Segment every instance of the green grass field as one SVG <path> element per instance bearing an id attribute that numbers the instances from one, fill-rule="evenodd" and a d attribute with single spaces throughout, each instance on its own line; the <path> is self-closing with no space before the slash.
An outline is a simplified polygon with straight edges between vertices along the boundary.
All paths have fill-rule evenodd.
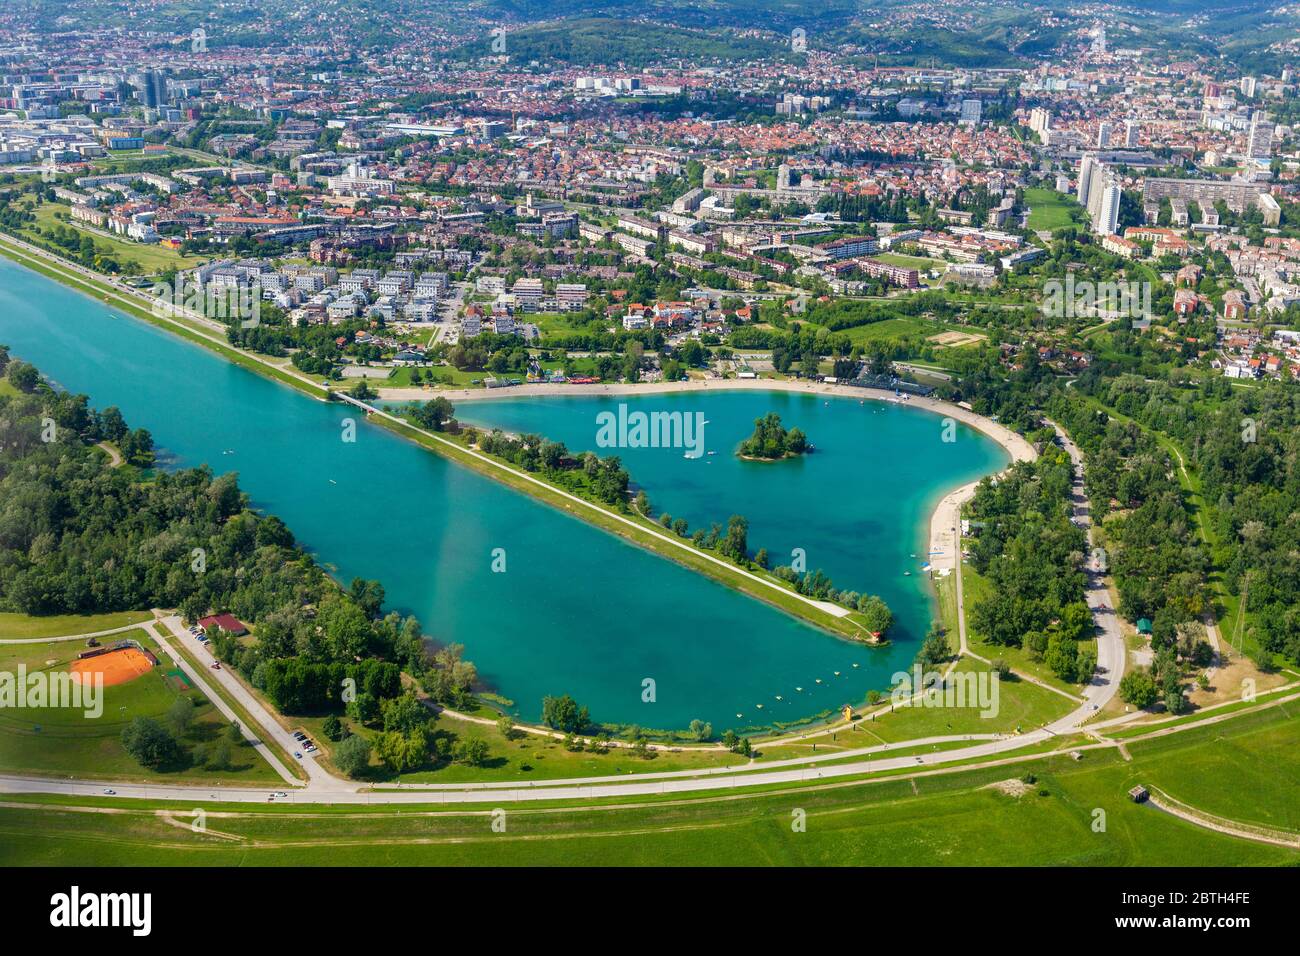
<path id="1" fill-rule="evenodd" d="M 197 690 L 186 689 L 166 676 L 174 668 L 165 664 L 128 683 L 103 688 L 102 714 L 88 717 L 84 709 L 49 707 L 0 708 L 0 770 L 33 773 L 147 781 L 200 780 L 218 783 L 252 783 L 278 781 L 279 777 L 245 742 L 235 746 L 230 770 L 210 770 L 199 767 L 181 767 L 155 772 L 143 767 L 125 751 L 120 738 L 123 729 L 138 715 L 162 720 L 178 696 L 185 694 L 195 703 L 194 720 L 182 742 L 189 749 L 216 740 L 228 722 Z M 69 664 L 86 647 L 80 640 L 45 643 L 0 645 L 0 672 L 15 673 L 22 664 L 29 675 L 38 671 L 66 672 Z M 115 635 L 114 639 L 134 639 L 167 661 L 148 632 L 138 629 Z"/>
<path id="2" fill-rule="evenodd" d="M 1063 229 L 1074 224 L 1074 217 L 1070 215 L 1071 211 L 1079 211 L 1079 204 L 1068 196 L 1062 194 L 1053 189 L 1026 189 L 1024 193 L 1024 201 L 1030 209 L 1030 229 L 1036 232 L 1040 229 L 1048 230 Z"/>
<path id="3" fill-rule="evenodd" d="M 1072 225 L 1075 221 L 1070 212 L 1080 210 L 1079 205 L 1069 197 L 1047 188 L 1026 188 L 1024 192 L 1024 200 L 1029 207 L 1028 228 L 1032 231 L 1044 230 L 1051 231 Z"/>
<path id="4" fill-rule="evenodd" d="M 94 615 L 56 615 L 35 617 L 16 613 L 0 612 L 0 640 L 44 638 L 92 633 L 144 622 L 153 619 L 149 611 L 128 611 Z"/>
<path id="5" fill-rule="evenodd" d="M 23 230 L 24 237 L 36 242 L 45 241 L 32 226 L 47 229 L 56 226 L 70 227 L 93 240 L 97 248 L 107 249 L 119 262 L 134 260 L 139 264 L 145 274 L 153 274 L 174 267 L 179 269 L 192 268 L 206 261 L 204 257 L 188 256 L 156 244 L 145 244 L 115 237 L 98 230 L 87 229 L 69 220 L 56 218 L 54 213 L 69 214 L 69 207 L 59 203 L 40 202 L 35 208 L 36 222 Z"/>
<path id="6" fill-rule="evenodd" d="M 895 253 L 886 252 L 877 254 L 871 257 L 881 261 L 904 268 L 915 269 L 923 273 L 936 269 L 944 271 L 948 265 L 944 260 L 918 256 L 912 256 Z"/>
<path id="7" fill-rule="evenodd" d="M 942 327 L 937 323 L 917 318 L 892 318 L 848 329 L 845 333 L 854 346 L 876 341 L 894 342 L 906 338 L 920 340 L 943 331 Z"/>
<path id="8" fill-rule="evenodd" d="M 1129 866 L 1284 865 L 1300 861 L 1298 852 L 1216 833 L 1129 801 L 1126 790 L 1138 783 L 1152 783 L 1195 805 L 1192 783 L 1222 790 L 1215 812 L 1241 820 L 1264 819 L 1278 826 L 1282 812 L 1269 808 L 1280 798 L 1293 821 L 1297 796 L 1278 793 L 1300 770 L 1300 723 L 1278 708 L 1244 718 L 1232 729 L 1219 725 L 1175 735 L 1183 740 L 1132 743 L 1130 762 L 1115 750 L 1087 751 L 1079 761 L 1059 753 L 1016 764 L 858 782 L 815 783 L 762 794 L 729 791 L 695 798 L 651 800 L 640 806 L 623 801 L 576 807 L 505 806 L 506 832 L 492 832 L 490 803 L 462 810 L 404 805 L 401 814 L 379 808 L 263 806 L 208 808 L 207 833 L 193 833 L 168 821 L 188 821 L 192 807 L 174 803 L 175 817 L 120 800 L 16 797 L 0 808 L 0 865 L 535 865 L 550 864 L 692 866 L 719 865 L 1022 865 Z M 90 803 L 123 807 L 120 813 L 86 812 Z M 797 833 L 791 822 L 802 810 L 807 829 Z"/>

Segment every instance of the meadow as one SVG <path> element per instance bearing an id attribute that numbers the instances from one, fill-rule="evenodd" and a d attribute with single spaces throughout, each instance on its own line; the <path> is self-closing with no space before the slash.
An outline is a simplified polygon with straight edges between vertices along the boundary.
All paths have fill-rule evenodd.
<path id="1" fill-rule="evenodd" d="M 154 808 L 123 801 L 56 798 L 13 798 L 0 807 L 0 865 L 76 863 L 80 865 L 533 865 L 552 864 L 693 866 L 716 865 L 1044 865 L 1115 866 L 1295 865 L 1300 852 L 1212 832 L 1128 799 L 1129 787 L 1154 783 L 1186 802 L 1210 801 L 1209 789 L 1224 791 L 1213 811 L 1242 820 L 1295 821 L 1296 796 L 1279 794 L 1300 769 L 1300 724 L 1279 706 L 1222 724 L 1129 745 L 1131 761 L 1115 750 L 1087 750 L 1080 760 L 1054 753 L 1014 764 L 796 787 L 758 794 L 730 791 L 699 798 L 561 806 L 506 807 L 505 832 L 492 832 L 490 808 L 459 811 L 405 805 L 399 814 L 375 808 L 255 807 L 208 811 L 208 832 L 200 834 L 181 829 Z M 118 806 L 120 813 L 85 812 L 90 802 Z M 192 807 L 177 804 L 175 820 L 185 820 Z"/>

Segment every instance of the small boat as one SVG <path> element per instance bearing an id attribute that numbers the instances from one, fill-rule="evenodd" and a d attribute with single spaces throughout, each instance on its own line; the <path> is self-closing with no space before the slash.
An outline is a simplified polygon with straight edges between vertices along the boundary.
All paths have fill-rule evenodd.
<path id="1" fill-rule="evenodd" d="M 841 672 L 839 671 L 834 671 L 833 673 L 835 677 L 841 676 Z"/>
<path id="2" fill-rule="evenodd" d="M 859 664 L 855 662 L 852 665 L 853 668 L 858 668 L 859 666 Z"/>
<path id="3" fill-rule="evenodd" d="M 337 482 L 333 479 L 329 479 L 329 483 L 333 484 L 337 484 Z"/>
<path id="4" fill-rule="evenodd" d="M 909 571 L 905 571 L 904 574 L 906 576 L 910 576 L 911 572 Z"/>
<path id="5" fill-rule="evenodd" d="M 762 710 L 764 705 L 762 704 L 755 704 L 756 708 Z"/>
<path id="6" fill-rule="evenodd" d="M 822 679 L 815 679 L 815 683 L 820 684 L 822 683 Z"/>
<path id="7" fill-rule="evenodd" d="M 743 714 L 739 713 L 737 713 L 736 716 L 739 720 L 739 718 L 743 718 Z"/>
<path id="8" fill-rule="evenodd" d="M 784 700 L 783 699 L 781 695 L 775 695 L 775 700 L 780 701 Z"/>
<path id="9" fill-rule="evenodd" d="M 796 687 L 796 692 L 802 692 L 803 688 L 801 687 Z"/>

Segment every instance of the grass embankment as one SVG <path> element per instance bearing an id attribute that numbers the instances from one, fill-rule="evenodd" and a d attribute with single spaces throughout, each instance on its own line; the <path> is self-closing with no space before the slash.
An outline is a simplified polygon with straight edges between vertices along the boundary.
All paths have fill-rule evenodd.
<path id="1" fill-rule="evenodd" d="M 453 811 L 433 805 L 392 808 L 263 806 L 209 811 L 206 834 L 178 828 L 151 806 L 87 798 L 12 797 L 0 809 L 0 865 L 136 865 L 189 863 L 204 865 L 692 865 L 1035 865 L 1120 866 L 1287 865 L 1300 860 L 1300 853 L 1210 831 L 1127 799 L 1130 786 L 1150 784 L 1204 811 L 1242 821 L 1293 829 L 1300 818 L 1300 796 L 1288 784 L 1300 771 L 1300 723 L 1275 708 L 1208 728 L 1129 744 L 1130 762 L 1114 749 L 1088 749 L 1078 761 L 1063 753 L 1039 756 L 1013 765 L 917 773 L 865 782 L 803 784 L 755 795 L 731 791 L 686 799 L 671 797 L 575 808 L 527 806 L 507 810 L 505 832 L 493 832 L 490 807 Z M 118 806 L 118 813 L 86 812 L 97 804 Z M 1222 781 L 1248 779 L 1250 787 L 1225 787 Z M 1098 809 L 1105 811 L 1105 828 L 1094 828 Z M 790 826 L 798 815 L 807 819 L 802 832 Z M 175 815 L 189 812 L 188 805 L 172 804 Z"/>

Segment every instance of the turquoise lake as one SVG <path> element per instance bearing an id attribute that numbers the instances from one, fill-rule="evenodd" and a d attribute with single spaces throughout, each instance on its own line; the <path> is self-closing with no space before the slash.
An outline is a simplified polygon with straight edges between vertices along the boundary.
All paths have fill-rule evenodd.
<path id="1" fill-rule="evenodd" d="M 750 520 L 750 549 L 764 547 L 782 564 L 797 546 L 840 587 L 882 595 L 897 615 L 891 646 L 877 650 L 835 638 L 376 428 L 358 421 L 355 443 L 343 442 L 343 422 L 356 412 L 317 401 L 230 363 L 208 351 L 0 258 L 0 340 L 63 388 L 88 394 L 96 407 L 118 405 L 132 426 L 150 429 L 167 466 L 234 471 L 257 507 L 282 516 L 308 550 L 345 582 L 358 575 L 383 581 L 389 607 L 417 615 L 434 641 L 463 643 L 488 687 L 514 701 L 518 716 L 537 719 L 543 695 L 570 693 L 600 721 L 676 729 L 699 717 L 719 731 L 793 722 L 861 700 L 909 665 L 934 613 L 923 565 L 929 513 L 943 492 L 1003 466 L 1008 457 L 992 440 L 963 426 L 952 444 L 940 441 L 941 419 L 919 410 L 874 402 L 773 393 L 725 392 L 622 398 L 633 409 L 699 411 L 706 418 L 705 447 L 717 453 L 688 461 L 679 449 L 595 449 L 596 414 L 621 400 L 602 397 L 518 398 L 461 404 L 461 420 L 544 434 L 577 449 L 619 455 L 654 505 L 699 527 L 741 513 Z M 806 431 L 817 451 L 802 459 L 769 464 L 740 461 L 732 451 L 768 410 Z M 505 549 L 506 572 L 492 572 L 493 550 Z M 655 680 L 656 701 L 642 701 L 644 679 Z"/>

